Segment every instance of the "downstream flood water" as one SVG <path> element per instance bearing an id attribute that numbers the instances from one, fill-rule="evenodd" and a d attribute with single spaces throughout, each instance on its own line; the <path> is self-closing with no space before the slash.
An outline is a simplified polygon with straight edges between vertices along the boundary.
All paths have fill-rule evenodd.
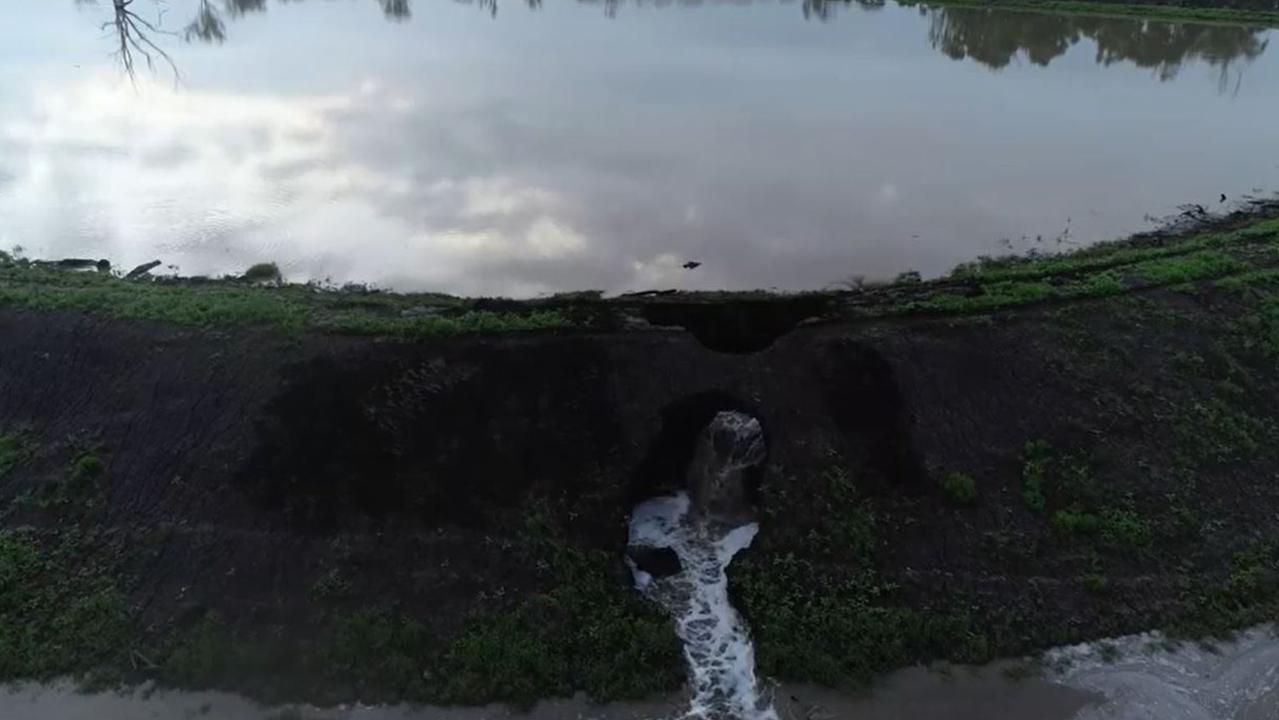
<path id="1" fill-rule="evenodd" d="M 1267 29 L 1018 12 L 827 2 L 455 2 L 451 0 L 165 0 L 135 0 L 122 17 L 109 1 L 26 3 L 0 27 L 0 247 L 21 246 L 29 257 L 108 257 L 121 267 L 158 259 L 186 274 L 223 274 L 274 259 L 290 280 L 362 281 L 400 289 L 525 296 L 592 287 L 613 292 L 661 287 L 810 289 L 912 269 L 934 275 L 979 255 L 1067 248 L 1144 229 L 1187 202 L 1214 208 L 1279 187 L 1279 51 Z"/>
<path id="2" fill-rule="evenodd" d="M 780 720 L 1269 720 L 1279 716 L 1279 640 L 1269 627 L 1253 629 L 1210 650 L 1191 644 L 1170 648 L 1153 636 L 1137 636 L 1051 651 L 1041 677 L 1017 677 L 1012 662 L 984 667 L 909 668 L 886 677 L 872 691 L 858 696 L 805 686 L 782 686 L 775 689 Z M 237 696 L 218 693 L 183 693 L 164 691 L 82 695 L 69 685 L 0 687 L 0 716 L 8 720 L 190 720 L 454 720 L 668 720 L 681 717 L 689 699 L 673 698 L 647 703 L 595 705 L 582 698 L 543 702 L 527 714 L 500 707 L 453 709 L 400 706 L 318 708 L 306 707 L 264 708 Z"/>

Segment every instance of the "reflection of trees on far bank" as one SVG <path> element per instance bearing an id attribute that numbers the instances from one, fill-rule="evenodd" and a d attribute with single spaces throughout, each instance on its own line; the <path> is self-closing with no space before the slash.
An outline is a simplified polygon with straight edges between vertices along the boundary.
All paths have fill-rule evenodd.
<path id="1" fill-rule="evenodd" d="M 886 0 L 803 0 L 802 6 L 804 18 L 815 18 L 821 20 L 826 20 L 832 17 L 837 9 L 842 7 L 857 6 L 864 10 L 874 11 L 882 9 L 886 5 Z"/>
<path id="2" fill-rule="evenodd" d="M 248 14 L 264 12 L 267 8 L 267 0 L 199 0 L 199 5 L 195 16 L 185 27 L 183 35 L 188 41 L 197 39 L 206 42 L 222 43 L 226 38 L 226 19 L 236 19 Z M 411 15 L 410 0 L 376 0 L 386 18 L 396 21 L 408 19 Z"/>
<path id="3" fill-rule="evenodd" d="M 1107 66 L 1121 62 L 1131 62 L 1139 67 L 1152 69 L 1161 80 L 1174 79 L 1186 61 L 1200 60 L 1220 69 L 1223 88 L 1229 81 L 1231 68 L 1254 60 L 1267 49 L 1266 29 L 1237 26 L 1177 23 L 1136 19 L 993 11 L 988 9 L 948 7 L 924 9 L 930 18 L 929 38 L 934 48 L 955 59 L 971 59 L 996 69 L 1005 67 L 1021 55 L 1034 64 L 1045 66 L 1086 37 L 1096 44 L 1096 63 Z"/>
<path id="4" fill-rule="evenodd" d="M 270 0 L 198 0 L 195 12 L 183 28 L 181 35 L 187 40 L 220 43 L 226 40 L 228 22 L 250 14 L 265 12 Z M 800 0 L 803 17 L 824 20 L 832 18 L 838 8 L 854 6 L 869 10 L 876 10 L 885 6 L 887 0 Z M 386 18 L 395 21 L 402 21 L 412 17 L 411 0 L 374 0 Z M 511 4 L 534 9 L 541 7 L 543 0 L 507 0 L 503 3 L 498 0 L 452 0 L 457 3 L 473 5 L 496 17 L 500 4 Z M 576 0 L 580 3 L 600 6 L 608 16 L 615 16 L 629 0 Z M 630 0 L 635 4 L 694 6 L 704 4 L 706 0 Z M 104 0 L 126 8 L 139 0 Z M 98 4 L 98 0 L 74 0 L 76 4 L 93 5 Z M 276 2 L 300 2 L 303 0 L 276 0 Z M 151 32 L 161 32 L 152 27 Z"/>
<path id="5" fill-rule="evenodd" d="M 1174 78 L 1187 61 L 1200 60 L 1220 69 L 1223 88 L 1229 81 L 1229 72 L 1261 55 L 1268 46 L 1265 28 L 1168 22 L 1123 18 L 1003 11 L 995 9 L 921 6 L 920 12 L 930 19 L 928 34 L 932 47 L 955 59 L 970 59 L 999 70 L 1021 57 L 1044 67 L 1086 38 L 1097 45 L 1096 62 L 1104 66 L 1127 61 L 1153 70 L 1162 81 Z M 190 42 L 222 43 L 228 36 L 228 23 L 245 16 L 266 12 L 272 0 L 199 0 L 179 11 L 157 0 L 99 0 L 113 4 L 116 18 L 103 24 L 104 29 L 113 28 L 119 42 L 118 56 L 130 75 L 139 57 L 152 67 L 157 59 L 173 63 L 153 38 L 160 34 L 179 36 Z M 869 11 L 881 9 L 888 0 L 798 0 L 803 16 L 821 21 L 830 20 L 843 8 L 857 8 Z M 664 6 L 697 6 L 712 0 L 576 0 L 580 3 L 599 6 L 607 16 L 617 15 L 626 4 Z M 413 0 L 350 0 L 375 4 L 389 21 L 410 19 Z M 502 0 L 451 0 L 476 6 L 495 16 Z M 180 33 L 164 29 L 167 12 L 192 12 L 189 18 L 179 18 Z M 537 10 L 543 0 L 504 0 L 508 4 Z M 98 4 L 98 0 L 74 0 L 78 4 Z M 305 0 L 273 0 L 277 3 L 300 3 Z"/>
<path id="6" fill-rule="evenodd" d="M 226 38 L 226 18 L 236 18 L 249 13 L 265 11 L 268 0 L 200 0 L 198 14 L 187 27 L 184 34 L 189 39 L 220 42 Z M 833 16 L 837 8 L 855 6 L 871 10 L 883 8 L 888 0 L 800 0 L 803 16 L 825 20 Z M 399 21 L 411 18 L 411 0 L 375 0 L 388 19 Z M 576 0 L 580 3 L 601 6 L 607 16 L 615 16 L 628 0 Z M 457 3 L 474 5 L 495 17 L 501 4 L 498 0 L 452 0 Z M 703 4 L 705 0 L 648 0 L 632 0 L 637 4 L 667 5 L 672 4 L 696 6 Z M 541 8 L 542 0 L 506 0 L 506 4 L 513 4 L 533 9 Z M 294 2 L 301 0 L 276 0 Z"/>

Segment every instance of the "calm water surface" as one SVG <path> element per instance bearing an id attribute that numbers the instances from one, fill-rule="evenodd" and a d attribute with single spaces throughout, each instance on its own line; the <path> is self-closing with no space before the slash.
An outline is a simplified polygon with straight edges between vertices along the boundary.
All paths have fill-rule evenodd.
<path id="1" fill-rule="evenodd" d="M 1279 49 L 1266 29 L 1040 14 L 833 3 L 615 3 L 556 0 L 537 6 L 428 0 L 166 0 L 135 0 L 121 18 L 110 0 L 0 0 L 9 11 L 0 30 L 0 247 L 22 246 L 30 257 L 107 257 L 123 267 L 157 258 L 187 274 L 222 274 L 265 260 L 277 260 L 291 280 L 367 281 L 392 288 L 526 296 L 571 289 L 818 288 L 855 276 L 886 277 L 910 268 L 933 275 L 978 255 L 1036 248 L 1055 250 L 1140 230 L 1189 201 L 1220 208 L 1219 198 L 1279 190 Z M 133 44 L 127 58 L 119 52 L 122 27 Z"/>

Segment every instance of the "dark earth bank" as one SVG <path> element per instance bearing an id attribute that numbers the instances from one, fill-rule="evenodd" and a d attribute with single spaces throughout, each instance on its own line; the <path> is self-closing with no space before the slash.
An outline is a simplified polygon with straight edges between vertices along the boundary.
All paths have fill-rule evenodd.
<path id="1" fill-rule="evenodd" d="M 862 316 L 857 293 L 825 299 L 848 308 L 820 322 L 788 322 L 764 341 L 724 342 L 724 325 L 695 317 L 679 328 L 612 329 L 581 327 L 412 341 L 250 327 L 186 326 L 78 310 L 0 309 L 0 680 L 80 673 L 96 684 L 153 679 L 176 686 L 239 690 L 267 700 L 515 702 L 584 690 L 597 699 L 642 697 L 677 688 L 684 682 L 678 643 L 666 617 L 633 594 L 623 558 L 628 511 L 637 501 L 681 487 L 697 433 L 719 410 L 744 410 L 764 423 L 770 456 L 749 487 L 763 522 L 756 543 L 729 568 L 734 599 L 753 627 L 763 675 L 852 687 L 893 668 L 945 658 L 969 663 L 1157 627 L 1198 637 L 1279 617 L 1279 409 L 1279 272 L 1279 225 L 1239 217 L 1205 235 L 1189 234 L 1060 261 L 969 268 L 884 316 Z M 897 297 L 889 288 L 865 290 L 865 297 Z"/>

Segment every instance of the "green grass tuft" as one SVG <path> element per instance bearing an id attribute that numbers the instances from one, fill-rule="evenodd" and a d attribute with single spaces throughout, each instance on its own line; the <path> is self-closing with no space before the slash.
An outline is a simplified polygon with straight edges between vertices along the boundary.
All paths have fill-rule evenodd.
<path id="1" fill-rule="evenodd" d="M 0 479 L 4 478 L 9 471 L 16 467 L 27 453 L 27 449 L 17 433 L 10 433 L 0 432 Z"/>
<path id="2" fill-rule="evenodd" d="M 1094 539 L 1106 547 L 1121 550 L 1141 549 L 1151 545 L 1151 531 L 1148 521 L 1133 510 L 1117 508 L 1107 508 L 1098 513 L 1084 511 L 1076 506 L 1053 513 L 1052 524 L 1055 531 L 1064 537 L 1088 539 Z"/>
<path id="3" fill-rule="evenodd" d="M 1256 454 L 1262 447 L 1263 441 L 1274 438 L 1276 429 L 1271 419 L 1255 416 L 1231 404 L 1218 394 L 1205 400 L 1192 402 L 1180 411 L 1174 422 L 1180 452 L 1188 458 L 1194 467 L 1209 462 L 1225 463 L 1247 458 Z"/>
<path id="4" fill-rule="evenodd" d="M 958 472 L 951 472 L 942 477 L 940 484 L 944 494 L 954 504 L 963 506 L 973 504 L 977 498 L 976 482 L 968 475 Z"/>
<path id="5" fill-rule="evenodd" d="M 1254 310 L 1243 315 L 1237 322 L 1245 348 L 1259 347 L 1271 357 L 1279 357 L 1279 282 L 1279 270 L 1260 270 L 1223 279 L 1217 282 L 1218 287 L 1242 294 L 1257 306 Z"/>
<path id="6" fill-rule="evenodd" d="M 431 667 L 436 644 L 422 623 L 384 609 L 361 611 L 339 618 L 333 623 L 331 639 L 323 655 L 325 669 L 339 682 L 351 684 L 359 695 L 375 690 L 383 697 L 398 700 L 425 696 L 427 680 L 422 671 Z"/>
<path id="7" fill-rule="evenodd" d="M 1046 500 L 1044 487 L 1048 464 L 1050 460 L 1052 449 L 1050 444 L 1044 440 L 1034 440 L 1026 443 L 1022 457 L 1023 465 L 1021 474 L 1022 484 L 1022 495 L 1025 505 L 1034 512 L 1042 512 L 1045 508 Z"/>
<path id="8" fill-rule="evenodd" d="M 68 467 L 66 473 L 61 477 L 45 481 L 21 496 L 20 502 L 32 504 L 39 509 L 46 510 L 57 508 L 68 509 L 91 510 L 99 505 L 103 489 L 102 478 L 105 469 L 103 463 L 96 454 L 90 452 L 79 455 Z"/>
<path id="9" fill-rule="evenodd" d="M 1085 588 L 1092 592 L 1097 593 L 1104 591 L 1108 587 L 1109 582 L 1107 577 L 1100 574 L 1092 573 L 1083 576 L 1082 581 Z"/>
<path id="10" fill-rule="evenodd" d="M 1186 590 L 1181 599 L 1186 608 L 1171 626 L 1176 636 L 1200 638 L 1218 636 L 1235 629 L 1270 621 L 1279 615 L 1279 552 L 1273 542 L 1256 543 L 1236 554 L 1231 562 L 1228 575 L 1223 579 L 1203 578 Z"/>
<path id="11" fill-rule="evenodd" d="M 500 700 L 527 707 L 540 698 L 570 694 L 577 688 L 599 701 L 642 698 L 677 688 L 682 680 L 679 644 L 670 621 L 659 609 L 637 598 L 612 572 L 616 560 L 606 553 L 570 547 L 555 538 L 534 543 L 540 558 L 552 568 L 558 579 L 553 589 L 505 611 L 481 613 L 473 617 L 460 637 L 449 645 L 439 666 L 439 698 L 449 703 L 476 703 Z"/>
<path id="12" fill-rule="evenodd" d="M 925 612 L 891 604 L 885 596 L 890 589 L 877 581 L 872 570 L 856 577 L 840 577 L 791 555 L 763 561 L 746 561 L 732 576 L 735 601 L 749 620 L 756 643 L 758 667 L 760 674 L 834 686 L 864 685 L 883 671 L 943 656 L 960 662 L 981 662 L 990 653 L 984 637 L 974 631 L 968 618 L 959 612 L 943 608 Z"/>
<path id="13" fill-rule="evenodd" d="M 0 535 L 0 681 L 20 679 L 47 679 L 62 675 L 86 673 L 108 663 L 127 647 L 127 615 L 123 597 L 112 581 L 90 569 L 75 568 L 69 555 L 42 548 L 31 536 L 4 530 Z"/>
<path id="14" fill-rule="evenodd" d="M 244 279 L 251 282 L 268 282 L 279 283 L 283 281 L 283 276 L 277 264 L 272 262 L 254 264 L 247 269 L 243 276 Z"/>
<path id="15" fill-rule="evenodd" d="M 284 652 L 281 647 L 259 637 L 246 638 L 237 636 L 215 613 L 208 613 L 192 627 L 172 639 L 169 648 L 162 650 L 159 674 L 165 682 L 186 688 L 199 689 L 235 687 L 298 664 L 301 659 Z"/>
<path id="16" fill-rule="evenodd" d="M 1159 285 L 1190 282 L 1206 278 L 1215 277 L 1244 270 L 1248 267 L 1244 262 L 1221 252 L 1212 250 L 1193 253 L 1182 256 L 1163 258 L 1138 263 L 1132 267 L 1132 271 L 1146 282 Z"/>

